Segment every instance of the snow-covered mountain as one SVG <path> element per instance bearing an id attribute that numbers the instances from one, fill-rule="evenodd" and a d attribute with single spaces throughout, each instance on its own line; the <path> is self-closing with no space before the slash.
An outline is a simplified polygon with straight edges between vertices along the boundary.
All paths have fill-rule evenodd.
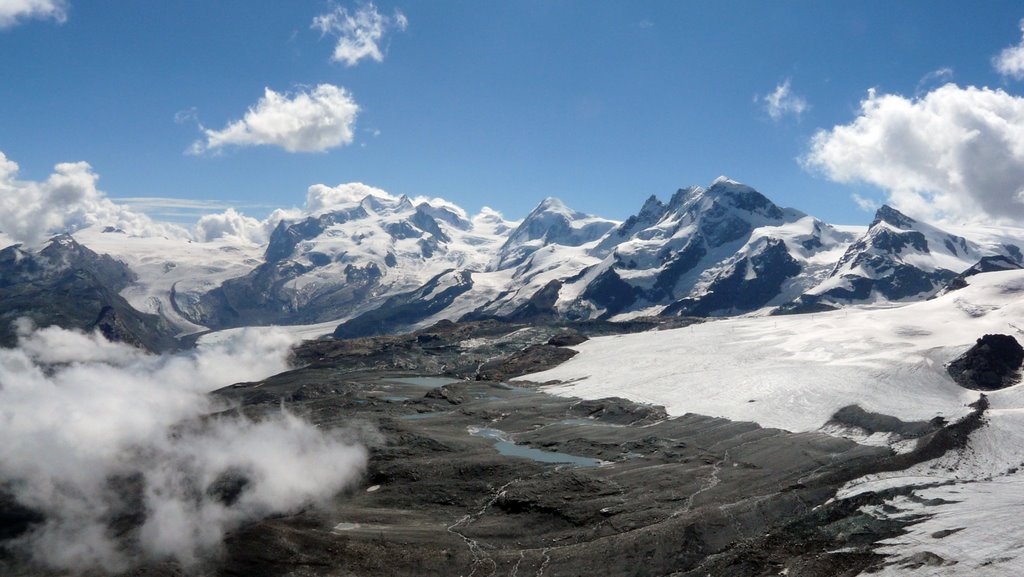
<path id="1" fill-rule="evenodd" d="M 284 213 L 263 245 L 229 236 L 202 243 L 183 237 L 134 236 L 100 224 L 74 233 L 78 242 L 128 265 L 133 280 L 111 288 L 138 311 L 159 316 L 176 335 L 250 325 L 335 323 L 337 336 L 404 331 L 446 320 L 497 318 L 520 321 L 558 318 L 623 320 L 648 315 L 727 316 L 757 311 L 802 312 L 854 305 L 915 301 L 929 298 L 984 257 L 999 257 L 1020 265 L 1024 231 L 981 227 L 940 229 L 883 206 L 868 228 L 830 225 L 794 209 L 780 207 L 753 188 L 721 176 L 709 186 L 680 189 L 666 201 L 650 196 L 635 214 L 622 223 L 574 211 L 555 198 L 546 198 L 520 222 L 511 222 L 487 208 L 474 217 L 445 200 L 400 198 L 364 185 L 312 188 L 306 210 Z"/>
<path id="2" fill-rule="evenodd" d="M 754 189 L 721 176 L 707 189 L 700 187 L 681 189 L 665 204 L 652 197 L 643 208 L 600 242 L 598 248 L 609 251 L 600 264 L 590 268 L 581 278 L 571 281 L 564 292 L 563 309 L 568 316 L 580 318 L 626 318 L 640 314 L 683 314 L 701 316 L 734 314 L 793 299 L 828 267 L 851 240 L 849 235 L 799 211 L 780 208 Z"/>
<path id="3" fill-rule="evenodd" d="M 975 241 L 913 219 L 888 206 L 882 206 L 864 235 L 854 242 L 838 261 L 827 279 L 782 308 L 784 312 L 799 312 L 813 310 L 826 310 L 853 303 L 902 302 L 920 300 L 933 295 L 953 279 L 984 257 L 1001 256 L 1019 263 L 1022 256 L 1016 244 Z"/>
<path id="4" fill-rule="evenodd" d="M 19 245 L 11 245 L 0 251 L 0 346 L 14 346 L 18 333 L 28 329 L 25 320 L 37 326 L 59 325 L 101 331 L 108 339 L 126 342 L 155 352 L 173 346 L 169 328 L 160 316 L 139 312 L 121 294 L 138 278 L 125 264 L 107 255 L 101 255 L 82 245 L 69 235 L 59 235 L 47 242 L 37 251 L 28 250 Z"/>
<path id="5" fill-rule="evenodd" d="M 371 194 L 361 199 L 297 221 L 281 221 L 271 234 L 262 262 L 246 275 L 231 279 L 191 302 L 178 304 L 189 311 L 192 322 L 218 328 L 256 324 L 283 324 L 310 323 L 349 318 L 378 307 L 393 296 L 419 289 L 446 271 L 482 271 L 504 240 L 503 234 L 512 227 L 491 211 L 469 220 L 460 208 L 440 201 L 414 203 L 406 196 L 395 198 Z"/>

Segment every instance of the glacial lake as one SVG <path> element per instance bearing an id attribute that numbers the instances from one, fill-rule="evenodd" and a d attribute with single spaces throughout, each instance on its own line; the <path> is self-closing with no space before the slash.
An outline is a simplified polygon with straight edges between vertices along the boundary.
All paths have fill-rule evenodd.
<path id="1" fill-rule="evenodd" d="M 517 444 L 509 440 L 508 434 L 498 429 L 469 427 L 469 433 L 473 436 L 487 438 L 493 440 L 495 447 L 501 455 L 527 458 L 537 462 L 557 464 L 570 464 L 577 467 L 596 467 L 601 465 L 602 461 L 597 459 L 556 452 L 542 450 Z"/>

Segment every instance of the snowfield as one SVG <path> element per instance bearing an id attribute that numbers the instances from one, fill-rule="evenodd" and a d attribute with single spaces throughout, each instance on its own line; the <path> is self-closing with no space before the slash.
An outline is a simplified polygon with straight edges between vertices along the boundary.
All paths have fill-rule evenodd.
<path id="1" fill-rule="evenodd" d="M 969 286 L 932 300 L 895 308 L 856 308 L 820 314 L 777 317 L 751 317 L 711 322 L 675 330 L 596 338 L 575 347 L 579 354 L 559 367 L 517 379 L 550 384 L 543 390 L 559 395 L 595 398 L 618 396 L 664 406 L 672 416 L 689 412 L 747 421 L 789 430 L 845 434 L 840 428 L 823 427 L 837 409 L 850 404 L 910 421 L 942 416 L 951 421 L 969 412 L 966 405 L 978 399 L 980 394 L 955 385 L 944 367 L 986 333 L 1005 333 L 1024 340 L 1024 270 L 986 273 L 969 278 Z M 889 500 L 886 508 L 865 509 L 868 514 L 894 518 L 924 517 L 904 535 L 882 542 L 879 551 L 893 557 L 881 575 L 1024 575 L 1024 501 L 1024 384 L 987 394 L 990 404 L 983 426 L 972 434 L 966 448 L 903 471 L 870 476 L 851 482 L 836 495 L 841 498 L 865 491 L 904 486 L 914 487 L 914 494 Z M 900 562 L 927 559 L 937 564 L 911 569 Z"/>
<path id="2" fill-rule="evenodd" d="M 917 422 L 939 416 L 952 420 L 970 411 L 965 406 L 978 398 L 978 393 L 961 388 L 946 374 L 944 365 L 968 348 L 984 333 L 1021 334 L 1024 318 L 1024 274 L 1020 270 L 974 276 L 970 286 L 935 299 L 900 307 L 847 309 L 810 315 L 754 316 L 708 322 L 674 330 L 595 338 L 574 348 L 580 353 L 557 368 L 521 378 L 538 383 L 558 382 L 544 389 L 553 394 L 591 398 L 618 396 L 662 406 L 672 415 L 695 413 L 745 421 L 796 432 L 818 430 L 843 406 L 856 404 L 865 409 Z"/>

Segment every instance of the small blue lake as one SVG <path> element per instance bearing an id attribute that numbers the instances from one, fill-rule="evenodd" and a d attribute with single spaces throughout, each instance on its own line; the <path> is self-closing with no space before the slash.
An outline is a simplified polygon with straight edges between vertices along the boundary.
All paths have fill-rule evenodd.
<path id="1" fill-rule="evenodd" d="M 537 462 L 557 464 L 570 464 L 577 467 L 597 467 L 603 462 L 598 459 L 584 457 L 557 452 L 547 451 L 517 444 L 509 440 L 508 434 L 498 429 L 470 427 L 469 431 L 472 436 L 487 438 L 493 440 L 495 447 L 501 455 L 526 458 Z"/>

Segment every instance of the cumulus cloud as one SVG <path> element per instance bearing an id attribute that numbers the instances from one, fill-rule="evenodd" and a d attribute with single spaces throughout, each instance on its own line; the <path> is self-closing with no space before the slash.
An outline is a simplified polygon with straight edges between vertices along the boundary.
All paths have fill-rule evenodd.
<path id="1" fill-rule="evenodd" d="M 67 3 L 63 0 L 0 0 L 0 29 L 11 27 L 27 19 L 51 19 L 59 23 L 64 23 L 67 18 Z"/>
<path id="2" fill-rule="evenodd" d="M 321 84 L 310 90 L 300 90 L 294 93 L 279 93 L 269 88 L 265 89 L 264 95 L 254 106 L 250 107 L 242 119 L 231 122 L 221 130 L 202 129 L 205 138 L 194 143 L 189 150 L 193 155 L 211 151 L 218 151 L 230 146 L 276 146 L 290 152 L 320 152 L 340 146 L 351 144 L 354 138 L 354 126 L 359 107 L 349 92 L 343 88 L 328 84 Z"/>
<path id="3" fill-rule="evenodd" d="M 767 95 L 757 98 L 764 106 L 765 110 L 773 121 L 778 121 L 787 115 L 792 115 L 799 119 L 804 112 L 809 109 L 809 105 L 804 98 L 792 92 L 789 78 L 782 83 L 777 85 L 774 91 Z"/>
<path id="4" fill-rule="evenodd" d="M 195 239 L 201 242 L 207 242 L 217 240 L 228 240 L 236 242 L 261 244 L 269 240 L 269 234 L 276 223 L 268 219 L 263 221 L 240 213 L 233 208 L 229 208 L 223 212 L 201 216 L 195 227 Z"/>
<path id="5" fill-rule="evenodd" d="M 187 233 L 176 227 L 154 222 L 146 216 L 112 201 L 96 187 L 98 176 L 86 162 L 61 163 L 56 165 L 52 174 L 45 181 L 23 181 L 17 179 L 18 165 L 0 151 L 0 230 L 17 242 L 35 244 L 57 233 L 70 232 L 95 224 L 114 226 L 131 234 L 180 236 Z"/>
<path id="6" fill-rule="evenodd" d="M 859 115 L 850 123 L 819 131 L 811 140 L 810 150 L 803 160 L 804 165 L 835 181 L 845 183 L 864 182 L 887 190 L 890 203 L 901 210 L 925 218 L 956 221 L 993 220 L 1024 222 L 1024 99 L 998 90 L 948 84 L 915 99 L 871 90 L 861 103 Z"/>
<path id="7" fill-rule="evenodd" d="M 335 6 L 332 11 L 317 16 L 313 19 L 312 28 L 320 31 L 321 35 L 337 36 L 337 41 L 332 57 L 334 61 L 343 62 L 348 66 L 354 66 L 366 57 L 378 62 L 383 61 L 383 53 L 381 49 L 381 43 L 385 35 L 392 30 L 404 31 L 408 25 L 408 19 L 397 9 L 392 16 L 382 15 L 373 3 L 366 3 L 352 12 L 341 6 Z"/>
<path id="8" fill-rule="evenodd" d="M 993 58 L 992 63 L 995 69 L 1002 75 L 1019 80 L 1024 80 L 1024 36 L 1021 41 L 1016 45 L 1005 48 L 997 55 Z M 1023 35 L 1024 35 L 1024 19 L 1018 24 Z"/>
<path id="9" fill-rule="evenodd" d="M 262 516 L 285 513 L 330 498 L 362 474 L 366 452 L 339 431 L 323 431 L 286 411 L 254 421 L 237 414 L 213 413 L 224 408 L 204 393 L 237 381 L 256 380 L 286 369 L 292 337 L 281 331 L 247 329 L 219 343 L 205 345 L 188 354 L 154 356 L 122 344 L 109 343 L 97 334 L 85 334 L 52 327 L 38 330 L 22 323 L 18 349 L 0 349 L 0 477 L 19 503 L 42 514 L 45 520 L 18 541 L 43 564 L 77 572 L 93 568 L 120 571 L 136 560 L 174 560 L 188 565 L 217 550 L 226 531 Z"/>
<path id="10" fill-rule="evenodd" d="M 368 196 L 375 196 L 389 200 L 396 200 L 396 197 L 383 190 L 357 182 L 341 184 L 333 187 L 322 184 L 316 184 L 308 187 L 305 205 L 305 213 L 312 215 L 318 214 L 340 206 L 359 202 Z"/>

